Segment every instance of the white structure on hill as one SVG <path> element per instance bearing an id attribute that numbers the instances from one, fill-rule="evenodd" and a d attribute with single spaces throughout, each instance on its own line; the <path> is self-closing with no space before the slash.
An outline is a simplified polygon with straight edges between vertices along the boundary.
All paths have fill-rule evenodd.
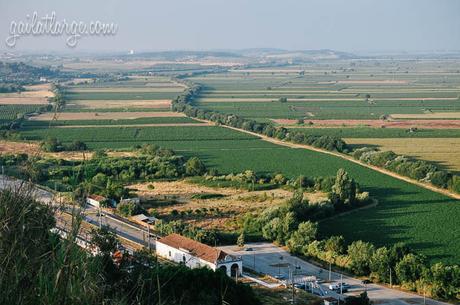
<path id="1" fill-rule="evenodd" d="M 201 243 L 177 234 L 171 234 L 156 241 L 156 251 L 157 255 L 178 263 L 182 263 L 191 268 L 208 267 L 213 270 L 223 270 L 228 276 L 235 277 L 240 276 L 242 272 L 242 258 L 230 255 L 223 251 L 218 249 Z"/>

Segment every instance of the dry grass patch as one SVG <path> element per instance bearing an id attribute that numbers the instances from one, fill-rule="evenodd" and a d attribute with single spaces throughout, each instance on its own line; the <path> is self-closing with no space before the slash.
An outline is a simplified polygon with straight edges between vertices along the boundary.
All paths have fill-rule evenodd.
<path id="1" fill-rule="evenodd" d="M 44 105 L 48 104 L 48 98 L 54 96 L 54 92 L 48 91 L 52 88 L 50 84 L 37 84 L 39 85 L 25 86 L 26 91 L 18 93 L 0 93 L 0 105 L 12 105 L 16 104 L 23 105 Z"/>
<path id="2" fill-rule="evenodd" d="M 135 189 L 142 201 L 149 202 L 156 202 L 151 206 L 146 206 L 153 208 L 160 216 L 174 218 L 174 214 L 180 215 L 179 217 L 187 222 L 203 228 L 225 230 L 230 231 L 238 229 L 237 221 L 240 216 L 248 212 L 259 212 L 269 207 L 279 205 L 292 197 L 292 192 L 284 189 L 278 189 L 262 191 L 248 191 L 239 189 L 227 188 L 213 188 L 191 183 L 184 180 L 179 181 L 165 182 L 157 182 L 132 185 L 128 188 Z M 311 202 L 324 201 L 327 197 L 324 193 L 306 193 L 305 196 Z M 202 199 L 195 198 L 205 194 L 212 195 L 216 198 Z"/>
<path id="3" fill-rule="evenodd" d="M 346 138 L 345 140 L 347 144 L 370 145 L 374 145 L 385 151 L 390 150 L 395 152 L 395 153 L 414 157 L 423 160 L 435 162 L 452 171 L 460 171 L 460 138 L 398 138 L 394 139 L 354 138 Z"/>
<path id="4" fill-rule="evenodd" d="M 74 100 L 67 103 L 67 106 L 75 106 L 86 109 L 107 108 L 138 108 L 161 109 L 169 109 L 171 106 L 171 100 Z"/>
<path id="5" fill-rule="evenodd" d="M 44 152 L 41 150 L 38 142 L 26 142 L 0 141 L 0 154 L 13 154 L 24 153 L 30 155 L 37 155 L 45 157 L 68 160 L 83 160 L 84 158 L 89 159 L 93 157 L 93 152 L 85 151 L 74 151 L 52 152 Z M 137 155 L 137 152 L 121 151 L 106 151 L 107 155 L 111 157 L 132 157 Z"/>

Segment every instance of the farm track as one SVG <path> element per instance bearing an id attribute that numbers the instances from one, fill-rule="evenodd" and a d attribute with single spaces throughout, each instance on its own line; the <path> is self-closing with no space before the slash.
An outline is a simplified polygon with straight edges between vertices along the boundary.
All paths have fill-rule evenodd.
<path id="1" fill-rule="evenodd" d="M 274 144 L 292 148 L 301 149 L 305 149 L 338 157 L 381 173 L 406 182 L 422 187 L 431 191 L 439 193 L 454 199 L 460 200 L 460 194 L 457 194 L 444 189 L 439 188 L 429 184 L 420 182 L 418 181 L 378 167 L 361 162 L 348 155 L 336 152 L 329 151 L 317 148 L 309 145 L 292 143 L 283 141 L 249 131 L 225 125 L 220 125 L 223 127 L 255 136 L 259 137 L 260 139 Z M 196 119 L 203 122 L 207 122 L 216 125 L 213 122 L 199 119 Z"/>

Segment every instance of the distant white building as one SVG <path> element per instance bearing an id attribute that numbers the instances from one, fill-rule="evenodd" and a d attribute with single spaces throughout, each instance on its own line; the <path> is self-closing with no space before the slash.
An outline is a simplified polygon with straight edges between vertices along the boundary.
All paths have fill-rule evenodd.
<path id="1" fill-rule="evenodd" d="M 125 203 L 140 204 L 140 198 L 138 197 L 134 197 L 130 198 L 125 198 L 120 200 L 120 203 Z"/>
<path id="2" fill-rule="evenodd" d="M 158 219 L 154 217 L 150 216 L 146 216 L 145 214 L 139 214 L 131 217 L 131 221 L 132 220 L 145 225 L 150 224 L 155 224 Z"/>
<path id="3" fill-rule="evenodd" d="M 229 276 L 233 277 L 240 276 L 242 272 L 242 258 L 230 255 L 223 251 L 177 234 L 171 234 L 156 241 L 156 251 L 157 255 L 172 261 L 185 264 L 187 267 L 192 268 L 207 267 L 213 270 L 222 270 Z"/>

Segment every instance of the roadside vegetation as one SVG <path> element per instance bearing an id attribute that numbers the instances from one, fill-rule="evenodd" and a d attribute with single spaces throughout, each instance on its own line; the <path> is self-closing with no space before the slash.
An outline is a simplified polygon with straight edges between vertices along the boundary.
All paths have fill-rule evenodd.
<path id="1" fill-rule="evenodd" d="M 91 236 L 91 245 L 100 251 L 94 256 L 82 249 L 76 244 L 80 220 L 77 215 L 72 229 L 63 240 L 54 232 L 55 222 L 54 214 L 55 208 L 38 203 L 26 189 L 0 191 L 0 255 L 2 259 L 0 266 L 0 304 L 86 304 L 150 304 L 154 303 L 191 305 L 198 304 L 219 304 L 223 301 L 232 304 L 261 304 L 249 286 L 234 281 L 221 272 L 215 272 L 205 268 L 191 269 L 178 265 L 164 265 L 158 262 L 156 258 L 146 251 L 137 252 L 132 255 L 117 255 L 117 238 L 106 230 L 94 230 Z"/>

